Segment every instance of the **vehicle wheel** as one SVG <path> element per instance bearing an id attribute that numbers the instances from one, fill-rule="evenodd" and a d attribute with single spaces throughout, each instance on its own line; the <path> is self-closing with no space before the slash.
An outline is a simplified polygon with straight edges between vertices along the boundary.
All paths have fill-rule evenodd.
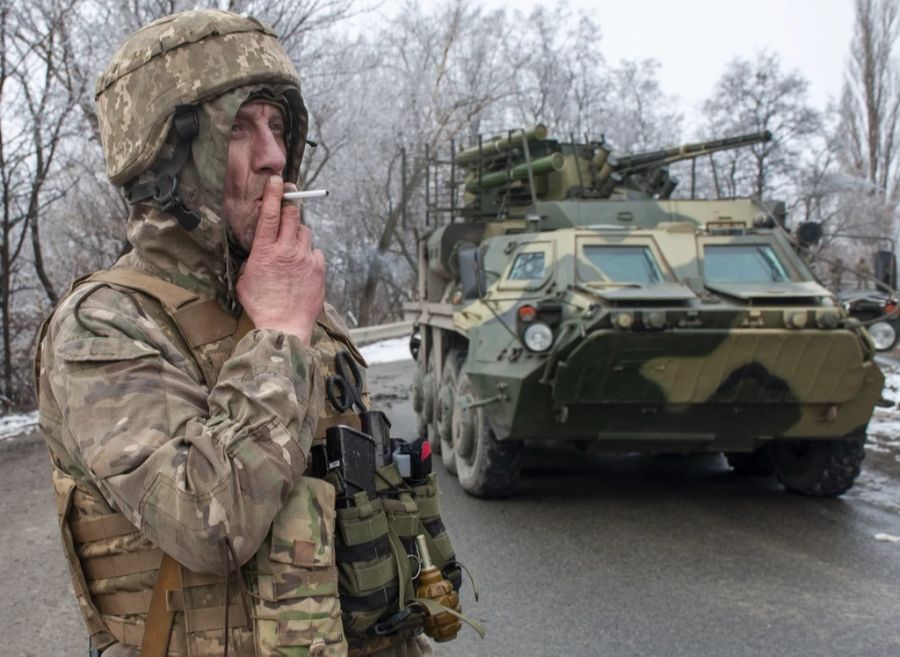
<path id="1" fill-rule="evenodd" d="M 748 476 L 770 476 L 775 473 L 775 469 L 771 449 L 771 444 L 766 444 L 749 453 L 727 452 L 724 454 L 729 465 L 737 475 Z"/>
<path id="2" fill-rule="evenodd" d="M 523 447 L 522 441 L 498 441 L 488 422 L 483 407 L 466 408 L 476 398 L 464 366 L 460 372 L 457 387 L 457 403 L 454 413 L 456 470 L 458 478 L 463 489 L 472 496 L 486 498 L 499 498 L 508 497 L 514 493 L 521 472 Z"/>
<path id="3" fill-rule="evenodd" d="M 454 456 L 452 425 L 455 402 L 455 394 L 460 364 L 464 361 L 465 355 L 455 348 L 451 348 L 444 361 L 439 392 L 436 402 L 435 415 L 436 432 L 439 439 L 441 459 L 446 469 L 456 475 L 456 464 Z"/>
<path id="4" fill-rule="evenodd" d="M 865 453 L 864 448 L 865 438 L 839 440 L 789 440 L 775 441 L 772 445 L 773 459 L 777 478 L 789 491 L 806 495 L 821 497 L 831 497 L 841 495 L 852 487 L 861 470 L 861 466 Z"/>
<path id="5" fill-rule="evenodd" d="M 871 337 L 875 347 L 879 351 L 889 351 L 893 349 L 897 343 L 898 337 L 897 329 L 893 323 L 886 321 L 878 321 L 868 326 L 867 329 Z"/>

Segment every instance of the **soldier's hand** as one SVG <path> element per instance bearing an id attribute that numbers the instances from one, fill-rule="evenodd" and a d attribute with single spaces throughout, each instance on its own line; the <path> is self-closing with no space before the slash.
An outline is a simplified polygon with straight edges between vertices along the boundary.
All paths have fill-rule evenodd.
<path id="1" fill-rule="evenodd" d="M 236 287 L 238 299 L 257 328 L 271 328 L 298 336 L 304 343 L 309 344 L 313 329 L 324 304 L 325 262 L 322 252 L 312 247 L 312 235 L 308 227 L 300 223 L 300 208 L 291 203 L 281 204 L 285 185 L 280 177 L 274 175 L 268 182 L 263 196 L 258 220 L 250 254 Z"/>

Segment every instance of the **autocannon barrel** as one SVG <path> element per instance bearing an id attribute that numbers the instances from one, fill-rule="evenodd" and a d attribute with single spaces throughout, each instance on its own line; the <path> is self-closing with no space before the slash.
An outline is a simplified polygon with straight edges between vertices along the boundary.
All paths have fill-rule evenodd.
<path id="1" fill-rule="evenodd" d="M 712 153 L 770 141 L 772 136 L 768 130 L 721 139 L 687 144 L 671 148 L 634 154 L 629 156 L 616 157 L 616 171 L 623 171 L 663 165 L 682 160 L 695 158 Z"/>
<path id="2" fill-rule="evenodd" d="M 545 140 L 548 134 L 547 127 L 542 124 L 538 124 L 527 130 L 515 130 L 506 136 L 492 139 L 478 146 L 474 146 L 463 150 L 456 154 L 454 160 L 457 165 L 463 166 L 474 163 L 483 158 L 495 156 L 521 144 L 523 136 L 528 140 Z"/>
<path id="3" fill-rule="evenodd" d="M 528 178 L 528 163 L 521 163 L 508 170 L 497 171 L 485 174 L 479 179 L 474 176 L 467 178 L 465 186 L 470 193 L 477 193 L 478 191 L 502 186 L 514 180 L 523 180 Z M 560 152 L 531 161 L 533 175 L 538 175 L 562 170 L 565 164 L 565 158 Z"/>

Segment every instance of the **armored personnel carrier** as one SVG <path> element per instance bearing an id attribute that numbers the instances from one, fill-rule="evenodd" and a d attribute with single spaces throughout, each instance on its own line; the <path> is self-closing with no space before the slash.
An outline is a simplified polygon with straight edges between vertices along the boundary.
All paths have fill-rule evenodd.
<path id="1" fill-rule="evenodd" d="M 435 449 L 469 494 L 486 498 L 512 495 L 521 471 L 523 443 L 531 438 L 568 441 L 616 452 L 724 452 L 736 472 L 775 475 L 789 491 L 815 496 L 837 496 L 849 489 L 860 471 L 867 425 L 884 384 L 869 336 L 816 279 L 798 253 L 803 244 L 785 230 L 784 204 L 747 198 L 723 200 L 672 199 L 677 182 L 667 171 L 671 163 L 766 141 L 772 136 L 760 133 L 619 157 L 603 142 L 565 143 L 550 138 L 541 125 L 487 140 L 433 161 L 427 187 L 428 222 L 433 229 L 419 245 L 418 300 L 405 308 L 417 327 L 412 344 L 417 360 L 413 405 Z M 821 232 L 816 225 L 803 225 L 806 242 Z"/>

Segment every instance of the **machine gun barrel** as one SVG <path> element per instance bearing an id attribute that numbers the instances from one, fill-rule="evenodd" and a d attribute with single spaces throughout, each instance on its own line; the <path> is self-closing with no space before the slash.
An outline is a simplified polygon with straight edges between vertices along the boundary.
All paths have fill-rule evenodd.
<path id="1" fill-rule="evenodd" d="M 663 166 L 677 161 L 695 158 L 716 152 L 770 141 L 772 136 L 770 131 L 762 131 L 721 139 L 687 144 L 671 148 L 634 154 L 629 156 L 615 157 L 615 171 L 628 172 L 659 166 Z"/>
<path id="2" fill-rule="evenodd" d="M 483 158 L 492 157 L 502 153 L 521 144 L 523 136 L 530 141 L 546 139 L 548 132 L 547 127 L 542 124 L 538 124 L 527 130 L 515 130 L 506 136 L 495 138 L 485 142 L 479 146 L 470 147 L 457 153 L 454 159 L 455 164 L 463 166 L 472 164 Z"/>

